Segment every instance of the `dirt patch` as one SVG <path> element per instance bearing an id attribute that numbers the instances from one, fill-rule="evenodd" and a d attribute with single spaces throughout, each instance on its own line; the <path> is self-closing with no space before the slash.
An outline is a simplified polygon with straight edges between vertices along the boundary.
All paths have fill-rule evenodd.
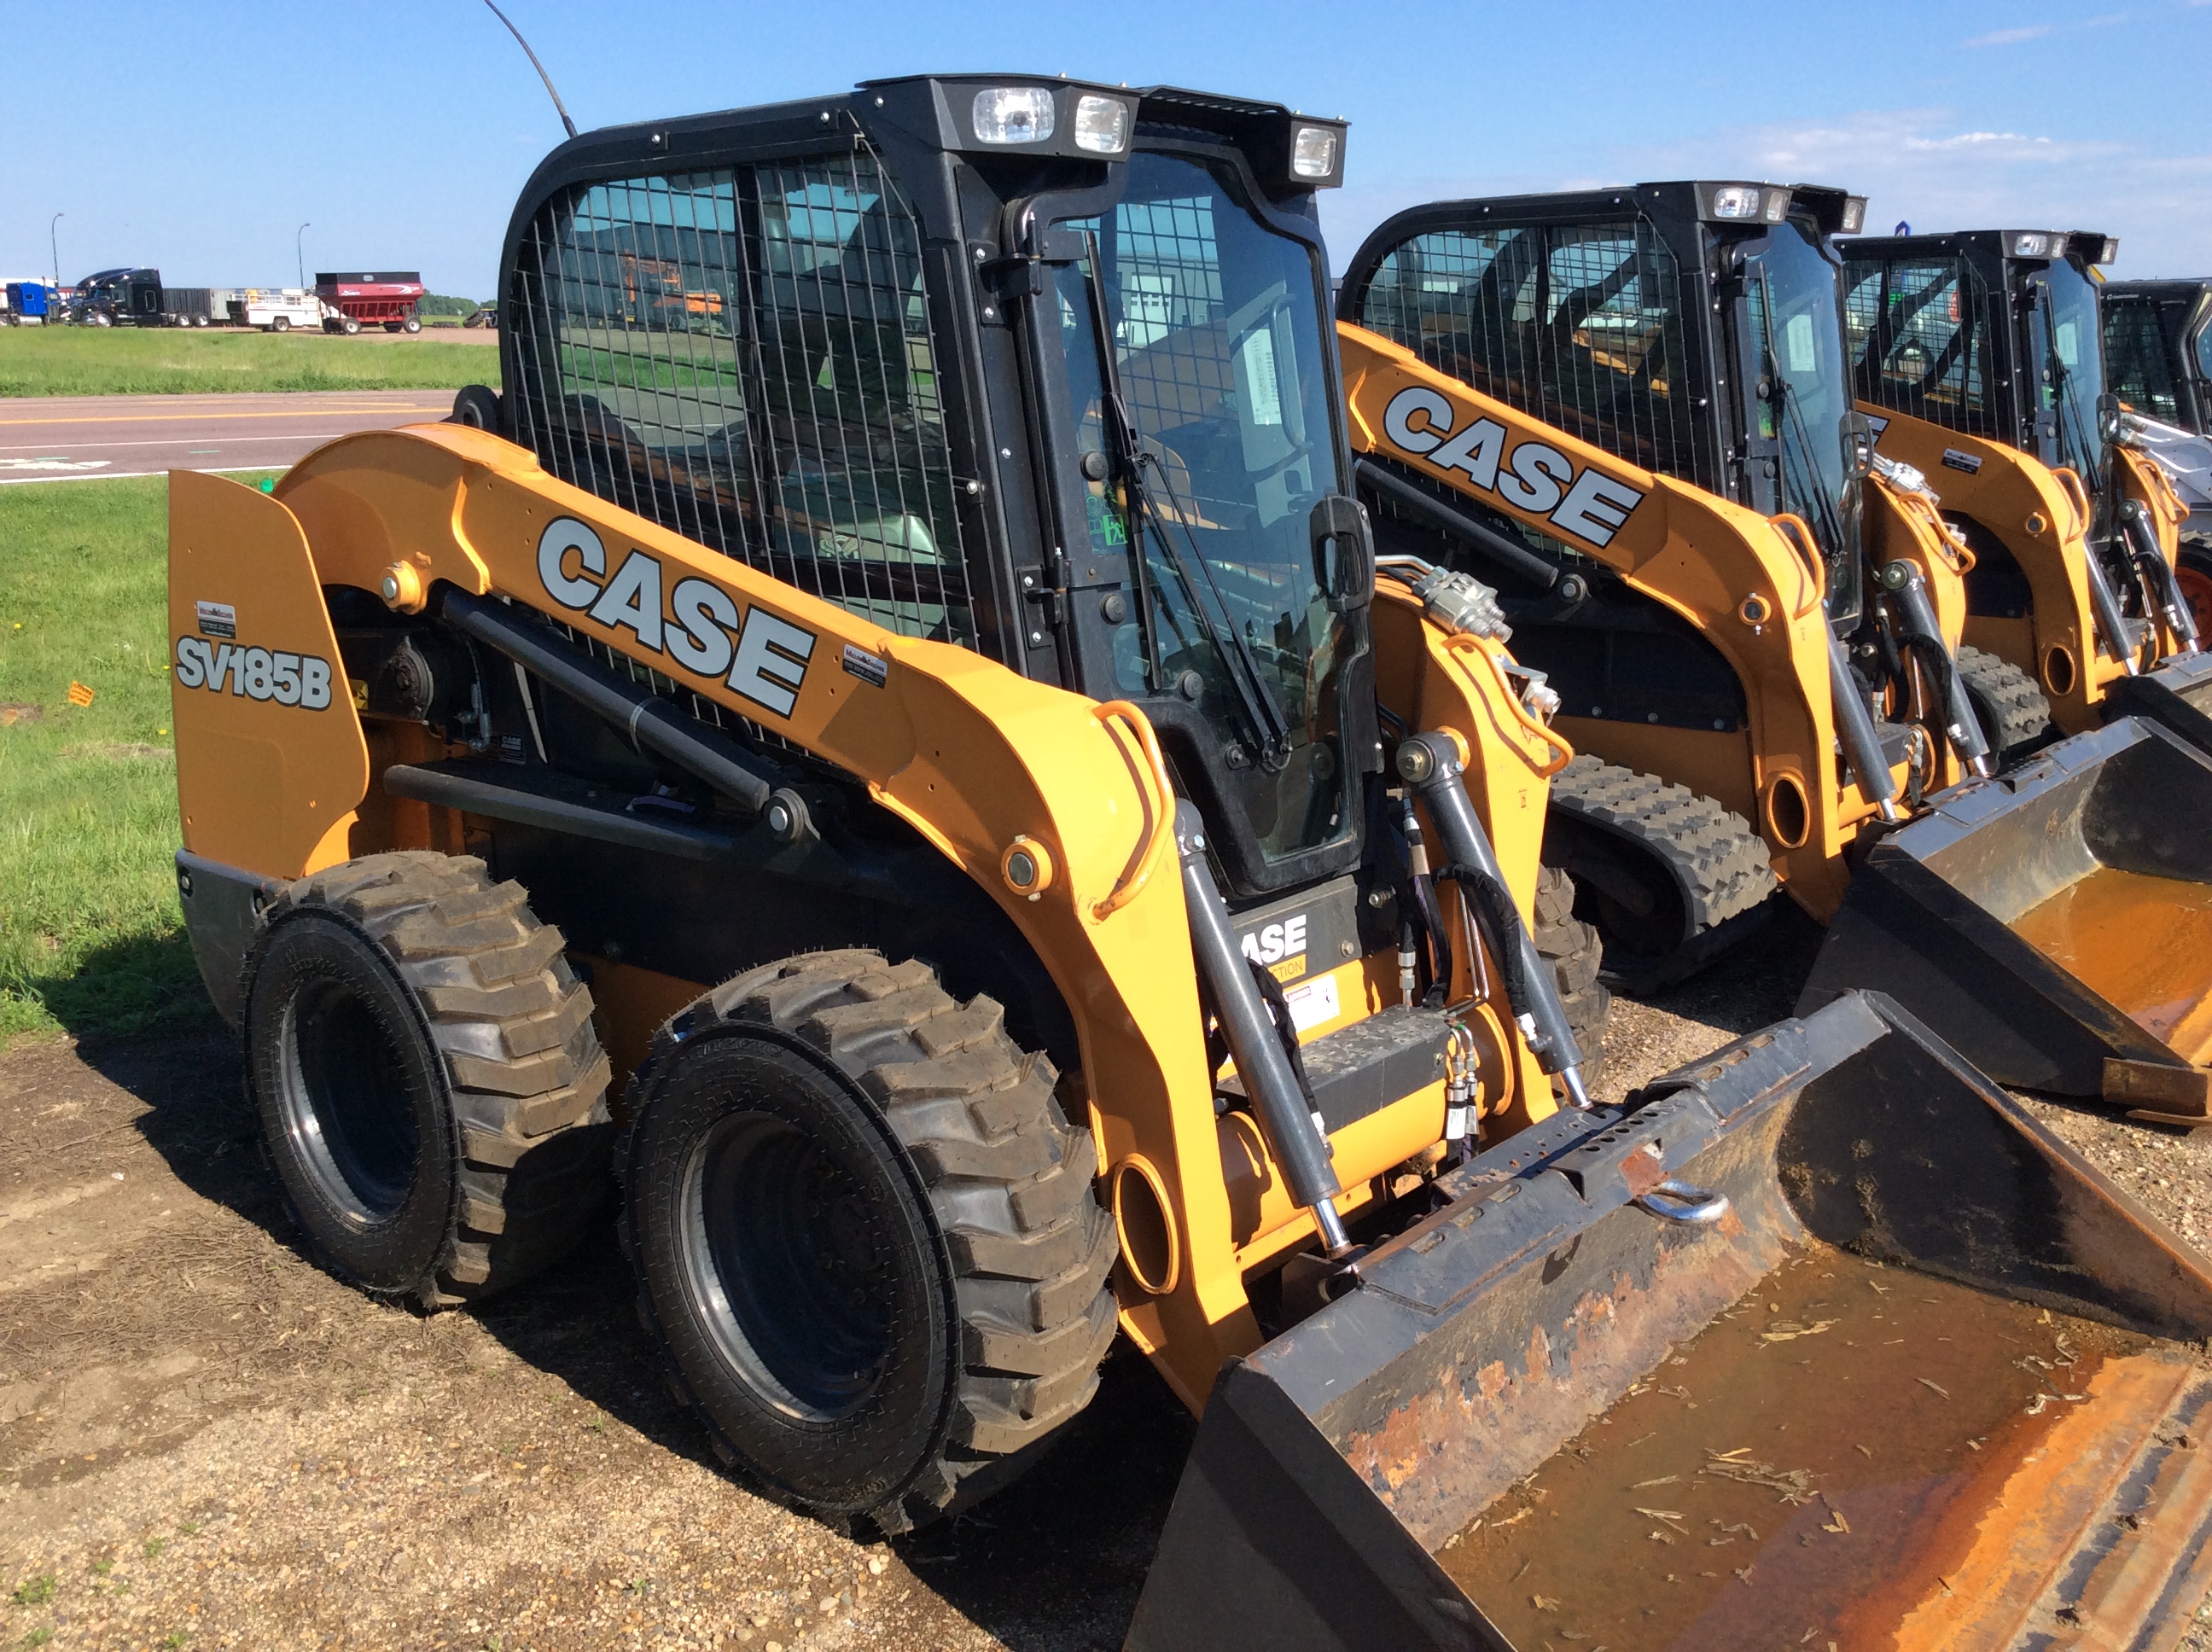
<path id="1" fill-rule="evenodd" d="M 0 702 L 0 727 L 40 721 L 44 718 L 44 708 L 39 705 L 21 702 Z"/>
<path id="2" fill-rule="evenodd" d="M 1189 1440 L 1190 1424 L 1141 1360 L 1116 1357 L 1093 1409 L 1032 1477 L 975 1515 L 891 1545 L 857 1543 L 735 1486 L 663 1393 L 631 1311 L 631 1285 L 604 1228 L 554 1273 L 476 1312 L 427 1318 L 376 1303 L 334 1281 L 301 1253 L 265 1175 L 227 1038 L 85 1052 L 58 1042 L 20 1044 L 0 1064 L 0 1646 L 49 1629 L 58 1647 L 906 1647 L 1100 1649 L 1119 1645 Z"/>
<path id="3" fill-rule="evenodd" d="M 333 1281 L 301 1253 L 264 1169 L 228 1036 L 92 1048 L 29 1042 L 0 1058 L 0 1647 L 48 1630 L 53 1647 L 581 1649 L 918 1647 L 1080 1652 L 1120 1646 L 1191 1439 L 1192 1424 L 1140 1358 L 1117 1354 L 1094 1405 L 1030 1476 L 972 1515 L 890 1544 L 862 1545 L 752 1494 L 723 1473 L 665 1394 L 631 1311 L 632 1285 L 604 1224 L 550 1275 L 475 1312 L 428 1318 L 376 1303 Z M 1787 1012 L 1808 937 L 1786 913 L 1754 951 L 1652 1005 L 1620 1003 L 1608 1048 L 1611 1096 Z M 2160 1215 L 2202 1243 L 2204 1150 L 2084 1113 L 2039 1109 Z"/>

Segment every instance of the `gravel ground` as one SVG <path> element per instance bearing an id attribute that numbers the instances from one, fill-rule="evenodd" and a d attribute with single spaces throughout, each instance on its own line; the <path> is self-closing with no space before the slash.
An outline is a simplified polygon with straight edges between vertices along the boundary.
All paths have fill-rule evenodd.
<path id="1" fill-rule="evenodd" d="M 262 1169 L 226 1038 L 94 1048 L 34 1042 L 0 1058 L 0 1647 L 523 1649 L 919 1647 L 1072 1652 L 1119 1645 L 1188 1445 L 1192 1424 L 1139 1358 L 1112 1359 L 1098 1400 L 1036 1473 L 972 1515 L 890 1544 L 860 1545 L 750 1494 L 724 1477 L 651 1377 L 626 1276 L 604 1223 L 550 1276 L 474 1312 L 427 1318 L 374 1303 L 324 1275 L 298 1252 Z M 1818 936 L 1788 911 L 1754 946 L 1656 1005 L 1617 1004 L 1602 1092 L 1610 1096 L 1787 1012 Z M 2203 1243 L 2209 1141 L 2177 1139 L 2041 1102 L 2053 1127 L 2193 1242 Z"/>

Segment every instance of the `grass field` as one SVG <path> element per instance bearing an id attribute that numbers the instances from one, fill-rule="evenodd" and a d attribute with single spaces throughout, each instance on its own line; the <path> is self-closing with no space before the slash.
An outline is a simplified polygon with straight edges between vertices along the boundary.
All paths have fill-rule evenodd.
<path id="1" fill-rule="evenodd" d="M 0 488 L 0 1044 L 11 1035 L 66 1029 L 82 1036 L 127 1034 L 210 1014 L 183 933 L 172 867 L 178 833 L 166 641 L 166 479 L 145 478 L 86 484 Z M 94 691 L 88 707 L 70 703 L 73 681 Z"/>
<path id="2" fill-rule="evenodd" d="M 381 340 L 307 334 L 44 327 L 0 330 L 0 397 L 457 388 L 472 383 L 498 384 L 498 351 L 483 345 L 441 342 L 420 337 Z"/>

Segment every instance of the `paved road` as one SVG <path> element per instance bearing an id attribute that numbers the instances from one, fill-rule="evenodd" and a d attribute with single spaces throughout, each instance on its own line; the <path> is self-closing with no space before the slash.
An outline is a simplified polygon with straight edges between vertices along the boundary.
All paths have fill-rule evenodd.
<path id="1" fill-rule="evenodd" d="M 432 390 L 238 394 L 113 396 L 0 399 L 0 483 L 155 474 L 172 469 L 219 471 L 287 467 L 326 440 L 353 432 L 441 420 L 452 411 L 453 392 Z"/>

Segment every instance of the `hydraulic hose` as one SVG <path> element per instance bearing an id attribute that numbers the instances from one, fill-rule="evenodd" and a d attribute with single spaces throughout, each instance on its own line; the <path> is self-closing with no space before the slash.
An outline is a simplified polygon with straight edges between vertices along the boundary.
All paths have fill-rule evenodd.
<path id="1" fill-rule="evenodd" d="M 1498 963 L 1510 1008 L 1542 1070 L 1559 1078 L 1571 1106 L 1586 1109 L 1591 1103 L 1579 1070 L 1584 1059 L 1555 987 L 1510 896 L 1500 865 L 1467 793 L 1455 744 L 1449 734 L 1431 732 L 1411 737 L 1399 746 L 1398 772 L 1426 806 L 1449 865 L 1473 906 L 1483 941 Z"/>

